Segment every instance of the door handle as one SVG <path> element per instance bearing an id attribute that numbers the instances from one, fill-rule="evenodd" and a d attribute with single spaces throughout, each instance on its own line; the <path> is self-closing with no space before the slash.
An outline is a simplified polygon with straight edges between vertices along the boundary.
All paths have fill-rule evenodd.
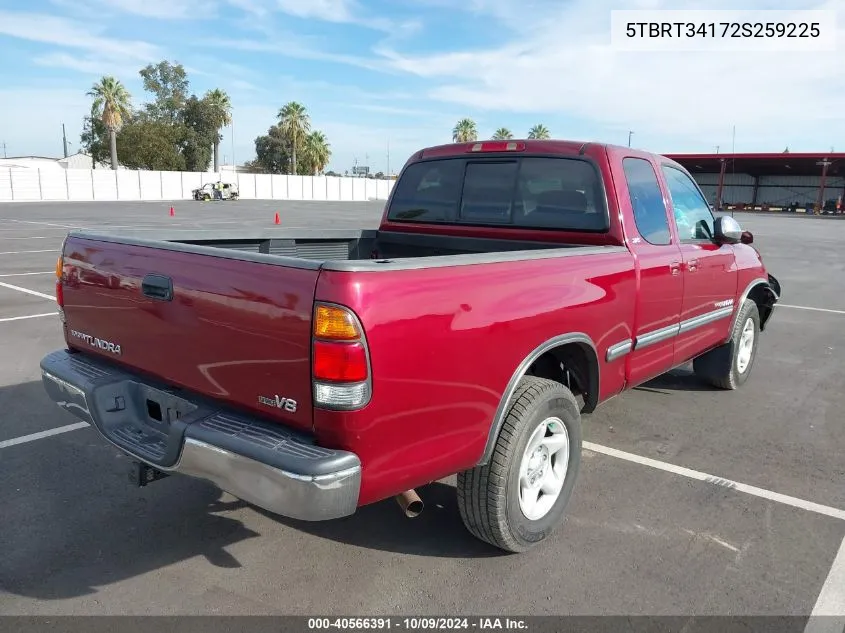
<path id="1" fill-rule="evenodd" d="M 676 275 L 680 273 L 681 266 L 680 262 L 674 261 L 669 263 L 669 268 L 672 275 Z"/>
<path id="2" fill-rule="evenodd" d="M 698 265 L 698 260 L 696 259 L 692 259 L 694 260 L 689 260 L 686 265 L 688 270 L 691 272 L 693 272 L 697 269 Z"/>
<path id="3" fill-rule="evenodd" d="M 146 275 L 142 280 L 141 289 L 144 296 L 158 300 L 171 301 L 173 297 L 173 286 L 171 278 L 163 275 L 155 274 L 151 273 Z"/>

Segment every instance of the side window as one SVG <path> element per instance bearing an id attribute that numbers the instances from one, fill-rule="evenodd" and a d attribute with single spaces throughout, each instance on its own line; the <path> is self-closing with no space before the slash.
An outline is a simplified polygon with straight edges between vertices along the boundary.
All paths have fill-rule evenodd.
<path id="1" fill-rule="evenodd" d="M 655 245 L 670 245 L 671 239 L 666 207 L 657 177 L 652 166 L 648 161 L 638 158 L 625 158 L 622 162 L 633 211 L 634 218 L 637 229 L 641 236 L 648 242 Z"/>
<path id="2" fill-rule="evenodd" d="M 680 170 L 664 164 L 662 169 L 671 196 L 675 219 L 681 241 L 712 240 L 714 235 L 714 217 L 707 202 L 701 194 L 692 179 Z"/>

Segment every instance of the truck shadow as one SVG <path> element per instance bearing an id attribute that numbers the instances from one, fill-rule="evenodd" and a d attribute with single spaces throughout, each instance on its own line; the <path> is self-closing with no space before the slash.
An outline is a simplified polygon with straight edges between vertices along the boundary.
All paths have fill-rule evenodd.
<path id="1" fill-rule="evenodd" d="M 0 449 L 0 580 L 0 592 L 42 600 L 60 600 L 98 594 L 99 588 L 149 574 L 147 584 L 158 585 L 157 571 L 202 556 L 211 566 L 225 570 L 242 566 L 225 548 L 262 535 L 226 514 L 244 506 L 241 502 L 226 503 L 217 488 L 200 481 L 172 477 L 140 490 L 127 481 L 130 460 L 120 455 L 90 427 Z M 0 407 L 14 402 L 13 408 L 30 412 L 29 429 L 21 434 L 21 424 L 0 425 L 0 441 L 77 421 L 61 411 L 47 398 L 39 381 L 0 387 Z M 6 410 L 0 418 L 0 422 L 7 421 Z"/>
<path id="2" fill-rule="evenodd" d="M 441 482 L 435 482 L 416 489 L 425 505 L 423 513 L 415 518 L 407 518 L 393 498 L 360 508 L 353 516 L 337 520 L 321 522 L 304 522 L 282 517 L 253 506 L 254 510 L 276 522 L 306 533 L 342 544 L 395 553 L 430 557 L 463 558 L 485 558 L 508 554 L 476 539 L 466 529 L 458 511 L 455 486 Z"/>
<path id="3" fill-rule="evenodd" d="M 146 575 L 154 586 L 160 581 L 156 572 L 200 556 L 220 574 L 242 565 L 226 548 L 253 539 L 276 536 L 286 528 L 338 543 L 402 554 L 441 557 L 487 557 L 503 554 L 472 537 L 464 528 L 457 509 L 455 487 L 439 482 L 418 489 L 427 507 L 417 519 L 407 519 L 393 499 L 362 508 L 349 518 L 319 523 L 297 521 L 268 513 L 224 494 L 210 483 L 175 475 L 140 489 L 127 482 L 131 461 L 107 443 L 90 427 L 0 449 L 0 552 L 0 592 L 41 600 L 61 600 L 93 595 L 103 587 Z M 0 441 L 78 421 L 60 410 L 47 398 L 40 381 L 0 387 Z M 273 522 L 249 520 L 249 514 L 231 514 L 249 507 Z"/>
<path id="4" fill-rule="evenodd" d="M 670 391 L 718 391 L 718 389 L 707 383 L 696 375 L 691 368 L 684 367 L 674 369 L 647 382 L 633 389 L 636 391 L 641 391 L 665 395 L 670 395 Z"/>

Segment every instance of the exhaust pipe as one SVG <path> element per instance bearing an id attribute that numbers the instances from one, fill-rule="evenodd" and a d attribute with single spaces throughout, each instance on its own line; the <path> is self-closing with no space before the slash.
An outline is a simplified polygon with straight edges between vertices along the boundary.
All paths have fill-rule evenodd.
<path id="1" fill-rule="evenodd" d="M 423 502 L 417 494 L 415 490 L 412 489 L 399 494 L 395 498 L 402 509 L 406 517 L 410 518 L 414 518 L 420 515 L 424 508 Z"/>

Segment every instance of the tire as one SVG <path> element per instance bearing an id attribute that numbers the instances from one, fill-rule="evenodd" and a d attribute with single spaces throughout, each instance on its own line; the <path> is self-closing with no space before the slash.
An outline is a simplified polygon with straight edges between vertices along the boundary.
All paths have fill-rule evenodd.
<path id="1" fill-rule="evenodd" d="M 757 353 L 760 335 L 760 317 L 756 303 L 752 300 L 746 300 L 741 307 L 733 328 L 729 342 L 693 360 L 693 367 L 695 374 L 716 388 L 728 390 L 736 390 L 746 382 L 751 372 Z"/>
<path id="2" fill-rule="evenodd" d="M 507 552 L 518 553 L 526 551 L 546 539 L 561 520 L 572 493 L 579 471 L 582 439 L 580 411 L 572 392 L 558 382 L 526 375 L 519 384 L 495 445 L 492 457 L 487 464 L 459 473 L 457 479 L 458 504 L 461 517 L 468 531 L 477 538 Z M 536 476 L 541 472 L 552 472 L 545 480 L 550 485 L 554 483 L 560 486 L 558 496 L 541 494 L 532 514 L 530 505 L 521 503 L 521 472 L 537 465 L 544 466 L 543 470 L 534 470 L 534 489 L 542 489 L 544 478 Z M 564 447 L 549 456 L 547 446 L 541 446 L 533 458 L 526 450 L 531 440 L 534 445 L 541 431 L 546 440 L 557 435 L 556 445 Z M 562 459 L 563 450 L 569 459 Z M 552 427 L 555 432 L 548 436 Z"/>

